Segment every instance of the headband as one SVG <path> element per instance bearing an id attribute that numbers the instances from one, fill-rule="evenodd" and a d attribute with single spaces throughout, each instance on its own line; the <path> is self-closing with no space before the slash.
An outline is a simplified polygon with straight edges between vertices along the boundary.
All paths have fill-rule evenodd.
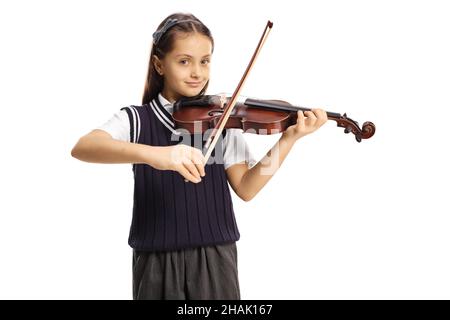
<path id="1" fill-rule="evenodd" d="M 153 42 L 156 46 L 160 40 L 163 35 L 171 28 L 175 25 L 179 23 L 190 22 L 198 22 L 198 21 L 190 19 L 188 20 L 179 20 L 175 18 L 169 18 L 171 19 L 167 19 L 165 23 L 161 29 L 154 32 L 153 35 Z"/>

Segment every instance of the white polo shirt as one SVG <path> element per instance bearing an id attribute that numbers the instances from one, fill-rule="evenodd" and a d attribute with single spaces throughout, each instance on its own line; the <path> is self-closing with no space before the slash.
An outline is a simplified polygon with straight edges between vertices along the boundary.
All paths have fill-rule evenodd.
<path id="1" fill-rule="evenodd" d="M 247 143 L 245 140 L 241 129 L 226 129 L 226 134 L 223 140 L 222 139 L 224 153 L 223 157 L 225 170 L 233 165 L 239 163 L 246 162 L 249 169 L 257 163 L 250 151 Z M 130 142 L 130 124 L 128 114 L 125 110 L 122 110 L 113 115 L 114 116 L 102 125 L 96 128 L 104 131 L 110 134 L 114 139 L 123 141 Z M 173 105 L 159 93 L 158 98 L 162 106 L 171 114 L 173 113 Z"/>

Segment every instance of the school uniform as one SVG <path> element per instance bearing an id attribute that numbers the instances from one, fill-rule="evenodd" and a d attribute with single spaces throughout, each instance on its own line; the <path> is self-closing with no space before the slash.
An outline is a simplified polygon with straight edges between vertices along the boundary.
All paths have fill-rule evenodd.
<path id="1" fill-rule="evenodd" d="M 133 249 L 133 299 L 240 299 L 237 265 L 237 252 L 235 243 L 240 236 L 235 218 L 232 201 L 225 170 L 234 164 L 246 161 L 250 168 L 256 161 L 251 154 L 240 130 L 236 129 L 226 129 L 223 138 L 216 146 L 211 157 L 217 161 L 205 165 L 205 175 L 200 183 L 186 183 L 180 173 L 169 170 L 157 170 L 146 164 L 132 164 L 135 182 L 133 213 L 128 242 Z M 149 103 L 141 106 L 130 106 L 123 108 L 99 129 L 109 132 L 114 139 L 155 146 L 169 146 L 181 143 L 197 146 L 203 137 L 187 134 L 175 129 L 172 114 L 173 106 L 161 94 Z"/>

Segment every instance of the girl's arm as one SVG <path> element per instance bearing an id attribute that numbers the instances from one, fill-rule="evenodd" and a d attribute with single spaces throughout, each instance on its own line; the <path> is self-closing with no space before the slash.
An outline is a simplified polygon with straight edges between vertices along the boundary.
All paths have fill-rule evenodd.
<path id="1" fill-rule="evenodd" d="M 97 129 L 80 138 L 76 145 L 72 148 L 71 155 L 76 158 L 83 161 L 97 163 L 126 163 L 147 164 L 159 170 L 171 170 L 178 171 L 186 179 L 192 182 L 197 183 L 201 181 L 201 176 L 205 176 L 203 161 L 203 156 L 200 150 L 184 145 L 178 145 L 166 147 L 151 146 L 147 145 L 127 142 L 113 139 L 110 134 L 102 130 Z"/>
<path id="2" fill-rule="evenodd" d="M 228 180 L 233 189 L 239 197 L 245 201 L 251 200 L 266 184 L 275 173 L 281 165 L 289 152 L 297 140 L 304 136 L 313 132 L 323 125 L 327 120 L 327 116 L 325 111 L 321 109 L 313 109 L 312 111 L 298 112 L 298 117 L 297 124 L 291 126 L 284 132 L 279 140 L 264 157 L 256 165 L 249 169 L 245 163 L 237 164 L 232 166 L 226 171 Z"/>

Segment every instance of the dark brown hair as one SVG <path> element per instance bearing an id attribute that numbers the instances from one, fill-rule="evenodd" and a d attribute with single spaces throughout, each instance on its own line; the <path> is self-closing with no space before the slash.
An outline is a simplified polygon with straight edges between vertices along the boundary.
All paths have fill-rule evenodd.
<path id="1" fill-rule="evenodd" d="M 178 32 L 189 33 L 196 32 L 208 37 L 211 41 L 213 47 L 214 49 L 214 41 L 210 31 L 198 18 L 191 14 L 176 13 L 171 15 L 170 15 L 162 21 L 157 30 L 161 30 L 166 23 L 167 20 L 172 19 L 176 19 L 179 21 L 160 36 L 156 44 L 152 42 L 152 47 L 150 55 L 146 80 L 142 101 L 143 105 L 148 103 L 156 97 L 163 89 L 164 81 L 163 76 L 159 75 L 154 66 L 153 57 L 155 54 L 159 59 L 163 59 L 173 48 L 176 33 Z M 205 93 L 209 83 L 209 80 L 202 90 L 199 95 L 203 95 Z"/>

